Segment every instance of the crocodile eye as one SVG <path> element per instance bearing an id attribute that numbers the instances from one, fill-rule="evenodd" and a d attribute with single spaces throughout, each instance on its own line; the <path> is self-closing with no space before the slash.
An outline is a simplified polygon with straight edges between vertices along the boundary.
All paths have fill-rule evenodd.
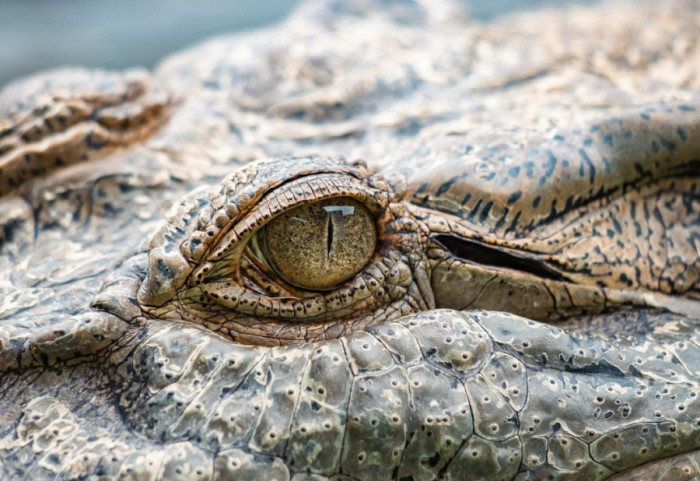
<path id="1" fill-rule="evenodd" d="M 147 274 L 138 287 L 138 306 L 148 317 L 197 323 L 239 343 L 278 345 L 337 338 L 403 314 L 433 305 L 426 265 L 416 233 L 419 225 L 407 219 L 406 208 L 383 177 L 371 173 L 362 162 L 349 162 L 343 159 L 311 157 L 308 162 L 303 159 L 272 159 L 252 164 L 224 179 L 221 185 L 197 190 L 172 208 L 167 221 L 149 240 L 147 259 L 138 258 Z M 124 316 L 134 317 L 130 303 L 123 303 Z"/>
<path id="2" fill-rule="evenodd" d="M 316 290 L 328 290 L 347 280 L 359 272 L 371 259 L 375 250 L 377 234 L 374 219 L 366 207 L 355 199 L 344 197 L 337 197 L 310 203 L 288 210 L 269 222 L 259 233 L 259 240 L 264 256 L 276 273 L 290 284 L 303 289 Z"/>

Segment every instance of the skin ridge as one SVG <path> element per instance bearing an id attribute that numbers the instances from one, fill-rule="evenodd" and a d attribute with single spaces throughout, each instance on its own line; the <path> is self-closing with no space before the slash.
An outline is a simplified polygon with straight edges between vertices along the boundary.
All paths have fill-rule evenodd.
<path id="1" fill-rule="evenodd" d="M 4 177 L 0 185 L 0 196 L 8 194 L 29 180 L 69 165 L 98 158 L 146 139 L 160 127 L 167 117 L 171 107 L 171 100 L 168 95 L 155 89 L 148 89 L 148 75 L 134 71 L 123 74 L 110 74 L 118 79 L 123 76 L 127 81 L 122 91 L 111 92 L 104 97 L 87 95 L 82 99 L 63 99 L 59 97 L 50 102 L 38 98 L 34 106 L 9 107 L 5 109 L 8 125 L 5 129 L 0 128 L 0 166 Z M 103 77 L 110 77 L 108 73 L 99 72 L 83 81 L 88 84 Z M 33 114 L 41 113 L 44 117 L 25 114 L 24 109 L 31 109 Z"/>

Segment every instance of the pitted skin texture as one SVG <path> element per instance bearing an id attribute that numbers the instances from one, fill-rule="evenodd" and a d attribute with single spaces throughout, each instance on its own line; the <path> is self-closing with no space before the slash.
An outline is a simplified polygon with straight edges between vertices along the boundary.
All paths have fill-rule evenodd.
<path id="1" fill-rule="evenodd" d="M 700 219 L 700 6 L 696 0 L 620 3 L 525 12 L 480 25 L 451 3 L 431 0 L 421 3 L 323 2 L 306 4 L 286 22 L 267 31 L 216 39 L 167 59 L 155 71 L 99 72 L 64 70 L 19 80 L 0 94 L 0 479 L 472 480 L 692 480 L 700 478 Z M 357 275 L 330 290 L 315 292 L 286 283 L 255 253 L 254 236 L 272 217 L 295 206 L 330 197 L 351 197 L 366 206 L 377 225 L 377 252 Z"/>

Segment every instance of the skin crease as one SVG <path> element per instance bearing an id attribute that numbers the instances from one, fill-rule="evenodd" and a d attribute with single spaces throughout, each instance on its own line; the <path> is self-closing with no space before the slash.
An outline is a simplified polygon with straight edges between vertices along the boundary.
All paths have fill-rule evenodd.
<path id="1" fill-rule="evenodd" d="M 62 70 L 18 81 L 0 94 L 0 473 L 7 479 L 206 479 L 381 480 L 698 479 L 700 456 L 700 346 L 697 332 L 700 272 L 698 258 L 700 93 L 697 1 L 615 4 L 527 12 L 479 25 L 450 2 L 377 6 L 332 2 L 307 4 L 283 24 L 266 31 L 217 39 L 166 59 L 153 73 Z M 253 244 L 260 231 L 298 206 L 313 206 L 328 199 L 365 205 L 376 228 L 376 248 L 357 273 L 325 290 L 308 290 L 281 277 Z"/>

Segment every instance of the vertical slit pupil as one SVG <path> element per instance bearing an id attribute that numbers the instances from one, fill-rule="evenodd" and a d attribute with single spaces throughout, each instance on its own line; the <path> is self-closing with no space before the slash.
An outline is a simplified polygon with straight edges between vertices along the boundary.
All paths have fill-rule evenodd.
<path id="1" fill-rule="evenodd" d="M 328 214 L 328 221 L 327 226 L 328 224 L 327 246 L 327 256 L 329 259 L 330 255 L 333 241 L 333 218 L 332 214 Z"/>

